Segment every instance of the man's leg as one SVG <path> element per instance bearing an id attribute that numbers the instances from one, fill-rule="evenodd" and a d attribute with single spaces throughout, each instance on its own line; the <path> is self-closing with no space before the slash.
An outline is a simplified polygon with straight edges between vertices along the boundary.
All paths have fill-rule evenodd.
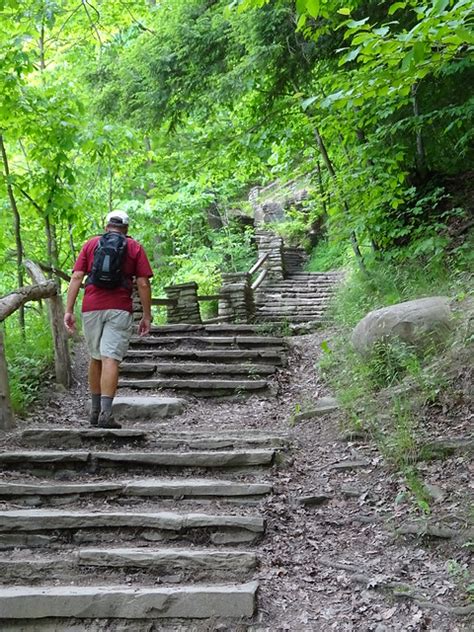
<path id="1" fill-rule="evenodd" d="M 100 382 L 100 391 L 102 395 L 110 398 L 114 397 L 117 389 L 119 374 L 119 361 L 115 359 L 106 357 L 102 357 L 102 370 Z"/>
<path id="2" fill-rule="evenodd" d="M 127 351 L 128 346 L 133 327 L 133 315 L 123 310 L 107 310 L 105 314 L 105 322 L 100 344 L 102 368 L 100 388 L 101 392 L 101 412 L 99 420 L 99 426 L 113 428 L 122 427 L 114 421 L 112 414 L 112 403 L 117 389 L 119 374 L 119 365 Z"/>
<path id="3" fill-rule="evenodd" d="M 119 361 L 115 359 L 103 356 L 101 361 L 102 367 L 100 382 L 100 388 L 101 392 L 99 426 L 113 428 L 120 428 L 121 426 L 112 418 L 112 404 L 117 388 L 119 373 Z"/>
<path id="4" fill-rule="evenodd" d="M 102 366 L 100 356 L 100 343 L 103 327 L 103 312 L 98 311 L 87 312 L 82 314 L 83 330 L 90 358 L 88 376 L 91 395 L 91 405 L 89 421 L 92 426 L 97 426 L 101 406 L 100 397 L 100 382 Z"/>
<path id="5" fill-rule="evenodd" d="M 89 386 L 91 394 L 91 409 L 89 419 L 91 425 L 95 426 L 97 425 L 101 407 L 101 383 L 102 361 L 97 359 L 91 358 L 89 364 L 88 379 L 89 377 Z"/>

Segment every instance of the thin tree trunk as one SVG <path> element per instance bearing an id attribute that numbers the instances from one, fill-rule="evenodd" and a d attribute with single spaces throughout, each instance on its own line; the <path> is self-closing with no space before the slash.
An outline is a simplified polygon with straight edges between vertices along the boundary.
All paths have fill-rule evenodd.
<path id="1" fill-rule="evenodd" d="M 3 135 L 0 133 L 0 148 L 2 155 L 3 169 L 5 178 L 5 182 L 13 216 L 13 220 L 16 250 L 17 280 L 19 288 L 23 286 L 23 272 L 22 268 L 23 262 L 23 255 L 24 251 L 21 236 L 21 220 L 12 185 L 10 181 L 10 170 Z M 19 322 L 23 337 L 25 330 L 25 316 L 24 307 L 22 306 L 19 311 Z"/>
<path id="2" fill-rule="evenodd" d="M 327 217 L 327 207 L 325 199 L 325 194 L 323 185 L 321 168 L 319 160 L 317 162 L 317 171 L 318 179 L 319 191 L 321 196 L 321 200 L 323 211 L 324 217 Z"/>
<path id="3" fill-rule="evenodd" d="M 73 238 L 73 232 L 72 225 L 69 221 L 68 226 L 69 242 L 71 253 L 73 257 L 74 261 L 77 257 L 77 256 Z"/>
<path id="4" fill-rule="evenodd" d="M 39 45 L 40 70 L 41 72 L 44 71 L 45 67 L 45 32 L 44 23 L 42 23 L 40 32 Z"/>
<path id="5" fill-rule="evenodd" d="M 415 125 L 416 143 L 416 161 L 418 173 L 422 178 L 426 177 L 427 170 L 426 165 L 426 156 L 424 142 L 421 130 L 421 126 Z M 415 117 L 420 117 L 419 105 L 417 97 L 418 84 L 413 84 L 411 91 L 413 113 Z"/>
<path id="6" fill-rule="evenodd" d="M 56 230 L 54 224 L 52 224 L 48 215 L 45 215 L 45 229 L 47 240 L 47 262 L 51 268 L 59 268 L 58 253 L 57 239 L 56 234 Z"/>
<path id="7" fill-rule="evenodd" d="M 113 175 L 111 163 L 111 159 L 109 156 L 108 173 L 108 205 L 109 213 L 113 211 Z"/>
<path id="8" fill-rule="evenodd" d="M 2 328 L 0 326 L 0 432 L 9 430 L 15 427 L 15 423 L 9 389 L 8 375 L 5 352 L 3 334 Z"/>
<path id="9" fill-rule="evenodd" d="M 315 137 L 323 159 L 329 173 L 334 180 L 338 180 L 332 163 L 327 152 L 327 150 L 318 128 L 315 126 Z M 358 242 L 355 232 L 353 229 L 350 233 L 350 239 L 353 250 L 360 267 L 363 272 L 367 272 L 365 264 Z M 344 210 L 347 215 L 350 216 L 350 211 L 345 199 L 342 199 Z"/>
<path id="10" fill-rule="evenodd" d="M 55 354 L 55 374 L 57 383 L 69 388 L 72 381 L 71 362 L 70 358 L 67 333 L 64 327 L 64 308 L 59 290 L 49 299 L 48 303 L 53 341 Z M 31 261 L 26 260 L 25 264 L 30 275 L 35 283 L 44 283 L 46 279 L 39 265 Z"/>

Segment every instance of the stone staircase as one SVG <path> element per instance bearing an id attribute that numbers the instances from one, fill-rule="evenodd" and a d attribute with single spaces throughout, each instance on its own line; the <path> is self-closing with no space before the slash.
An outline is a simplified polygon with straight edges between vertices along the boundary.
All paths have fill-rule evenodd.
<path id="1" fill-rule="evenodd" d="M 30 428 L 14 436 L 15 449 L 0 452 L 1 481 L 0 486 L 0 628 L 3 632 L 25 630 L 44 632 L 114 629 L 139 631 L 150 630 L 153 622 L 161 629 L 178 630 L 191 619 L 193 630 L 209 630 L 208 622 L 237 620 L 243 626 L 255 614 L 258 583 L 254 578 L 258 562 L 258 544 L 265 534 L 265 519 L 259 510 L 260 500 L 272 492 L 271 469 L 287 445 L 287 437 L 244 428 L 174 432 L 163 425 L 136 424 L 132 429 L 114 430 L 83 428 Z"/>
<path id="2" fill-rule="evenodd" d="M 256 294 L 256 322 L 287 322 L 295 325 L 305 323 L 318 325 L 324 322 L 329 302 L 343 276 L 340 272 L 313 273 L 309 272 L 294 271 L 290 273 L 282 280 L 270 280 L 259 288 Z"/>
<path id="3" fill-rule="evenodd" d="M 297 272 L 301 272 L 304 266 L 308 260 L 308 256 L 304 248 L 299 247 L 295 247 L 285 246 L 282 251 L 283 261 L 283 268 L 286 274 L 290 275 Z"/>
<path id="4" fill-rule="evenodd" d="M 256 393 L 262 394 L 274 392 L 272 377 L 277 369 L 285 363 L 286 347 L 283 337 L 261 335 L 258 326 L 229 324 L 209 325 L 195 325 L 177 324 L 153 327 L 149 336 L 142 338 L 134 337 L 131 342 L 130 349 L 121 368 L 120 387 L 132 389 L 154 389 L 162 391 L 170 390 L 174 392 L 202 397 L 231 396 Z"/>

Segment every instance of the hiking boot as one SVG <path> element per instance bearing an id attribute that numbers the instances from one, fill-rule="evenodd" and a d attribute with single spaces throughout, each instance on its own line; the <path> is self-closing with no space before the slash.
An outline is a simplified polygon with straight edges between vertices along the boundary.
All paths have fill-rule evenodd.
<path id="1" fill-rule="evenodd" d="M 111 411 L 106 412 L 101 410 L 98 420 L 98 427 L 104 428 L 115 429 L 120 429 L 122 426 L 114 420 Z"/>
<path id="2" fill-rule="evenodd" d="M 91 410 L 90 414 L 89 415 L 89 422 L 91 426 L 96 427 L 98 426 L 98 421 L 100 413 L 100 410 Z"/>

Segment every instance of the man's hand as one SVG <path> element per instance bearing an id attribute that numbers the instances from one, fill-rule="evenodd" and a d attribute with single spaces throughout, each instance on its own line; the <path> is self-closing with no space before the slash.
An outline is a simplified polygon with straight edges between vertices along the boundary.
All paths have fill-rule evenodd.
<path id="1" fill-rule="evenodd" d="M 76 330 L 76 320 L 74 314 L 71 312 L 66 312 L 64 316 L 64 324 L 66 329 L 70 334 L 74 334 Z"/>
<path id="2" fill-rule="evenodd" d="M 138 334 L 143 337 L 144 336 L 148 335 L 150 331 L 152 319 L 151 317 L 142 317 L 142 318 L 139 323 L 138 330 Z"/>

